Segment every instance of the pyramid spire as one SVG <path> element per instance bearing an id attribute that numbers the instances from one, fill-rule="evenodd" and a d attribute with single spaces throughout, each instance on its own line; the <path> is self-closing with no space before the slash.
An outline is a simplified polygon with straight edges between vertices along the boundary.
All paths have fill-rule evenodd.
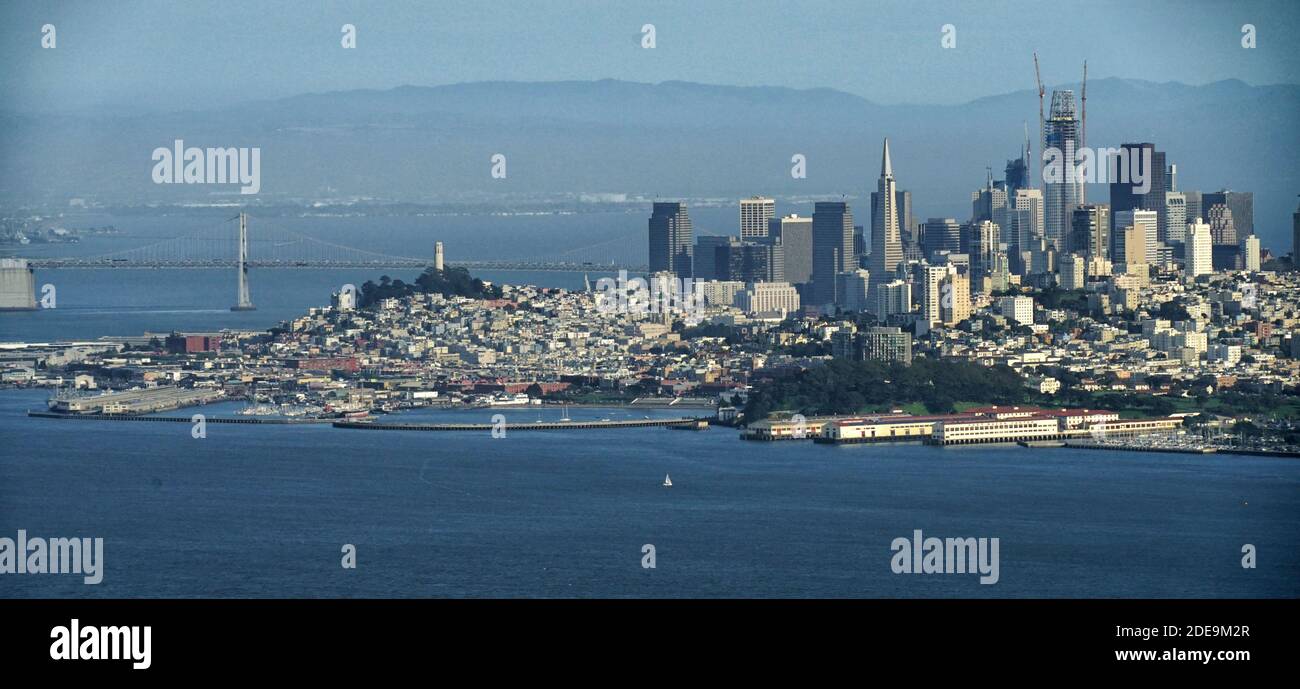
<path id="1" fill-rule="evenodd" d="M 892 177 L 892 167 L 890 158 L 888 138 L 885 137 L 883 149 L 881 175 L 883 177 Z"/>

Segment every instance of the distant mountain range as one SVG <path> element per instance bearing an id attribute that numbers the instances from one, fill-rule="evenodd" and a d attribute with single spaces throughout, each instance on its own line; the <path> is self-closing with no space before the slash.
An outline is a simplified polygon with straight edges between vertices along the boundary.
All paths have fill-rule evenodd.
<path id="1" fill-rule="evenodd" d="M 60 202 L 72 196 L 129 204 L 213 199 L 214 192 L 229 194 L 233 187 L 152 184 L 151 152 L 182 138 L 188 145 L 261 147 L 261 200 L 364 196 L 400 201 L 439 201 L 472 195 L 601 192 L 683 197 L 838 194 L 864 198 L 876 186 L 882 138 L 889 136 L 898 185 L 913 192 L 916 216 L 969 216 L 969 193 L 983 184 L 987 165 L 1000 180 L 1006 160 L 1019 154 L 1026 124 L 1037 142 L 1037 98 L 1029 89 L 955 105 L 883 105 L 837 90 L 718 86 L 680 82 L 650 84 L 604 80 L 592 82 L 490 82 L 315 94 L 144 117 L 0 114 L 0 201 L 8 203 Z M 1151 140 L 1178 166 L 1181 189 L 1254 191 L 1256 229 L 1275 250 L 1288 251 L 1290 222 L 1300 191 L 1300 85 L 1252 86 L 1233 79 L 1200 86 L 1110 78 L 1089 82 L 1088 142 L 1095 147 Z M 507 155 L 507 179 L 492 179 L 490 158 L 498 152 Z M 791 156 L 807 157 L 807 179 L 791 179 Z M 1089 189 L 1090 199 L 1107 200 L 1104 187 Z"/>

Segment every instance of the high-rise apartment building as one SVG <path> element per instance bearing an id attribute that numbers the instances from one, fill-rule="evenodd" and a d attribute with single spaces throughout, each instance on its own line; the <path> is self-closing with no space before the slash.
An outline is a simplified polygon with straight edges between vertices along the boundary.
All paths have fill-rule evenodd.
<path id="1" fill-rule="evenodd" d="M 1034 305 L 1032 297 L 1022 296 L 1005 296 L 997 299 L 996 304 L 1000 315 L 1021 325 L 1032 325 L 1034 321 Z"/>
<path id="2" fill-rule="evenodd" d="M 910 313 L 912 309 L 912 283 L 897 279 L 886 283 L 878 284 L 876 292 L 872 297 L 874 301 L 874 306 L 871 310 L 881 322 L 893 315 Z"/>
<path id="3" fill-rule="evenodd" d="M 964 233 L 968 238 L 968 245 L 965 252 L 970 256 L 972 275 L 972 280 L 975 286 L 974 291 L 983 292 L 982 286 L 984 278 L 992 274 L 995 260 L 999 252 L 999 227 L 990 220 L 980 220 L 964 227 Z"/>
<path id="4" fill-rule="evenodd" d="M 1258 235 L 1247 235 L 1242 241 L 1241 250 L 1241 269 L 1253 272 L 1258 272 L 1261 268 L 1261 247 Z"/>
<path id="5" fill-rule="evenodd" d="M 869 271 L 862 269 L 857 269 L 841 273 L 837 277 L 837 302 L 845 311 L 860 312 L 871 312 L 873 306 L 868 299 L 870 287 L 870 280 Z"/>
<path id="6" fill-rule="evenodd" d="M 861 359 L 882 361 L 899 362 L 906 364 L 910 364 L 912 360 L 912 338 L 910 334 L 902 331 L 899 327 L 871 327 L 862 332 L 857 334 L 856 339 L 861 352 Z"/>
<path id="7" fill-rule="evenodd" d="M 1084 258 L 1076 254 L 1070 254 L 1063 257 L 1060 261 L 1058 279 L 1060 288 L 1064 290 L 1081 290 L 1086 288 L 1086 262 Z"/>
<path id="8" fill-rule="evenodd" d="M 1071 215 L 1071 229 L 1068 245 L 1068 252 L 1083 255 L 1087 260 L 1100 259 L 1108 259 L 1110 239 L 1110 208 L 1105 204 L 1089 204 L 1076 208 Z"/>
<path id="9" fill-rule="evenodd" d="M 922 316 L 932 325 L 941 323 L 951 327 L 970 317 L 970 304 L 969 267 L 957 262 L 948 262 L 940 265 L 927 265 L 922 268 Z"/>
<path id="10" fill-rule="evenodd" d="M 1152 263 L 1157 251 L 1158 241 L 1158 213 L 1153 210 L 1134 209 L 1114 212 L 1114 230 L 1112 236 L 1112 258 L 1113 262 L 1136 263 Z M 1125 233 L 1125 229 L 1135 227 L 1141 236 L 1140 248 Z M 1132 257 L 1124 250 L 1128 248 L 1139 248 L 1141 253 L 1139 257 Z"/>

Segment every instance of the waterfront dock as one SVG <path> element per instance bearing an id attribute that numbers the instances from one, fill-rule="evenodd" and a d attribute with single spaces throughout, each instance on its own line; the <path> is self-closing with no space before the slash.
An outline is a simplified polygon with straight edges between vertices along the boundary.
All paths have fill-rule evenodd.
<path id="1" fill-rule="evenodd" d="M 334 421 L 332 425 L 336 428 L 375 430 L 418 431 L 490 431 L 496 428 L 503 428 L 509 431 L 562 430 L 577 430 L 654 427 L 699 427 L 700 423 L 707 427 L 707 419 L 683 417 L 679 418 L 662 419 L 579 421 L 550 422 L 523 424 L 503 424 L 499 426 L 491 423 L 379 423 L 367 421 L 342 420 Z"/>

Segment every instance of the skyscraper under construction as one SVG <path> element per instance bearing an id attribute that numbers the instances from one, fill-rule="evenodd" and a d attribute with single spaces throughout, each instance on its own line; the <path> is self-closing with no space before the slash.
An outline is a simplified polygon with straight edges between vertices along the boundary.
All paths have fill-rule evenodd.
<path id="1" fill-rule="evenodd" d="M 1083 182 L 1075 174 L 1075 154 L 1081 144 L 1079 122 L 1076 115 L 1074 92 L 1070 90 L 1056 90 L 1052 94 L 1050 115 L 1044 124 L 1044 136 L 1045 154 L 1055 150 L 1055 160 L 1051 162 L 1060 166 L 1054 171 L 1044 170 L 1044 221 L 1046 236 L 1058 250 L 1062 250 L 1071 229 L 1072 211 L 1084 199 Z"/>

